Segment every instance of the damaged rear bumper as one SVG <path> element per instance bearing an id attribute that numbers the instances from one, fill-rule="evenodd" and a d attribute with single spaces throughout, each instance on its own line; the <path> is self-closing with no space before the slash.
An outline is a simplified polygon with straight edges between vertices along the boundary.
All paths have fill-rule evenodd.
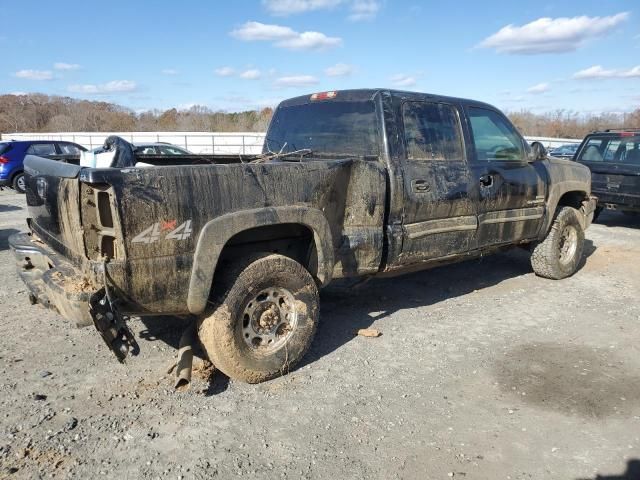
<path id="1" fill-rule="evenodd" d="M 16 261 L 18 273 L 30 291 L 30 300 L 34 303 L 38 303 L 57 312 L 66 318 L 74 322 L 79 327 L 94 325 L 90 311 L 90 299 L 97 289 L 91 287 L 85 276 L 69 261 L 29 234 L 21 233 L 12 235 L 8 240 Z"/>

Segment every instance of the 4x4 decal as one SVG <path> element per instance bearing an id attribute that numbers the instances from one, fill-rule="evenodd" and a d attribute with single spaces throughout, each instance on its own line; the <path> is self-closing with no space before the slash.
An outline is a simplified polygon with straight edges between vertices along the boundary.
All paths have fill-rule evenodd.
<path id="1" fill-rule="evenodd" d="M 171 220 L 169 221 L 157 222 L 144 230 L 132 239 L 132 243 L 143 243 L 148 244 L 153 243 L 161 239 L 163 234 L 165 240 L 184 240 L 190 237 L 192 232 L 191 227 L 191 219 L 184 222 L 176 228 L 177 220 Z"/>

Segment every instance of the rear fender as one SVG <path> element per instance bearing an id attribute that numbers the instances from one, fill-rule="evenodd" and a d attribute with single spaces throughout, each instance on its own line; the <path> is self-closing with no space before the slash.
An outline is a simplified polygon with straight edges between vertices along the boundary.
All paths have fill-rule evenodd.
<path id="1" fill-rule="evenodd" d="M 210 292 L 216 267 L 221 253 L 227 242 L 235 235 L 248 229 L 267 225 L 284 224 L 301 224 L 311 229 L 314 234 L 314 240 L 318 258 L 318 267 L 317 278 L 323 286 L 331 281 L 334 264 L 334 250 L 331 232 L 325 216 L 321 211 L 313 208 L 298 206 L 292 207 L 277 207 L 263 208 L 237 212 L 224 215 L 208 222 L 201 231 L 196 245 L 187 301 L 188 309 L 192 314 L 199 314 L 204 311 Z"/>

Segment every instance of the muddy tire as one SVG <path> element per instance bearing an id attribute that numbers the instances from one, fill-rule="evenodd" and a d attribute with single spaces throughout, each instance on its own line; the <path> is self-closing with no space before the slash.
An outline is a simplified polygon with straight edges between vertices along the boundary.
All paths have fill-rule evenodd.
<path id="1" fill-rule="evenodd" d="M 578 268 L 582 255 L 584 244 L 584 231 L 579 220 L 578 211 L 570 207 L 561 207 L 545 239 L 534 247 L 531 257 L 531 262 L 534 272 L 541 277 L 558 280 L 572 275 Z"/>
<path id="2" fill-rule="evenodd" d="M 26 189 L 25 188 L 25 178 L 24 173 L 21 172 L 16 175 L 13 179 L 12 185 L 15 191 L 19 193 L 24 194 Z"/>
<path id="3" fill-rule="evenodd" d="M 259 383 L 287 373 L 304 355 L 310 346 L 316 330 L 319 314 L 319 293 L 314 279 L 304 267 L 293 259 L 278 254 L 257 254 L 243 261 L 234 263 L 224 271 L 213 292 L 213 306 L 198 320 L 198 335 L 203 348 L 214 365 L 231 378 L 250 383 Z"/>

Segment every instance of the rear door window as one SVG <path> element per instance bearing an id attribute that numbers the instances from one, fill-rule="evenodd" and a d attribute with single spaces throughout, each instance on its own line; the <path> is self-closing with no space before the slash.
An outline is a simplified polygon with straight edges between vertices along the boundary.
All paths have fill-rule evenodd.
<path id="1" fill-rule="evenodd" d="M 56 153 L 55 145 L 52 143 L 40 143 L 38 144 L 32 144 L 27 150 L 26 154 L 41 155 L 55 155 Z"/>
<path id="2" fill-rule="evenodd" d="M 460 124 L 457 112 L 453 106 L 447 104 L 424 102 L 408 102 L 403 105 L 403 117 L 407 154 L 407 158 L 411 160 L 461 160 L 465 158 Z"/>

